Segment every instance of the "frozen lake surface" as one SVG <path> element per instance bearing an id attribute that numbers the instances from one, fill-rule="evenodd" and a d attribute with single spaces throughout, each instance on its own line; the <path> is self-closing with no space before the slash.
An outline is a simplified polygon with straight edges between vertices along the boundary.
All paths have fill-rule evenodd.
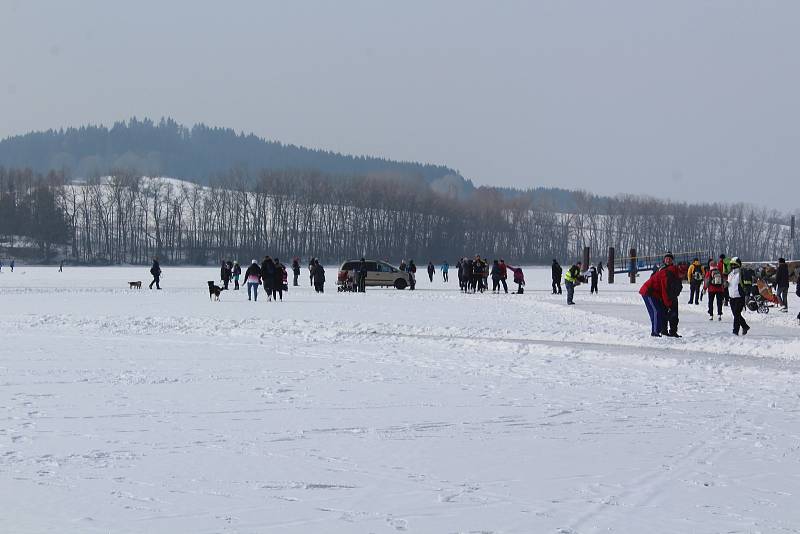
<path id="1" fill-rule="evenodd" d="M 306 270 L 282 303 L 248 302 L 245 291 L 223 292 L 221 303 L 209 301 L 205 281 L 218 277 L 218 268 L 164 268 L 163 291 L 148 290 L 148 268 L 21 267 L 0 273 L 0 532 L 325 532 L 405 532 L 625 533 L 800 532 L 800 332 L 793 313 L 747 314 L 753 328 L 747 337 L 732 337 L 730 311 L 721 322 L 708 322 L 704 307 L 686 306 L 687 294 L 681 295 L 681 339 L 651 339 L 646 311 L 634 286 L 623 279 L 590 297 L 587 286 L 578 287 L 574 308 L 549 292 L 549 269 L 526 269 L 528 284 L 525 295 L 460 295 L 453 271 L 449 285 L 420 273 L 417 292 L 371 289 L 365 294 L 336 294 L 334 268 L 327 268 L 327 293 L 318 296 L 309 288 Z M 143 290 L 129 290 L 127 281 L 143 280 Z"/>

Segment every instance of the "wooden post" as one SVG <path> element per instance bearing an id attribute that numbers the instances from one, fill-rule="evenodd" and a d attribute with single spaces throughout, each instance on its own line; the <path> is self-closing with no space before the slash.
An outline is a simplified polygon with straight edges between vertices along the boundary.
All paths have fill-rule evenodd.
<path id="1" fill-rule="evenodd" d="M 608 259 L 606 267 L 607 275 L 607 280 L 608 284 L 614 284 L 615 256 L 615 251 L 614 247 L 609 247 L 608 254 Z"/>
<path id="2" fill-rule="evenodd" d="M 590 246 L 589 248 L 588 246 L 583 248 L 582 265 L 583 271 L 587 271 L 589 267 L 590 259 Z"/>
<path id="3" fill-rule="evenodd" d="M 636 282 L 636 276 L 638 268 L 637 259 L 637 253 L 635 248 L 631 248 L 629 251 L 630 264 L 629 265 L 629 273 L 630 283 L 635 284 Z"/>

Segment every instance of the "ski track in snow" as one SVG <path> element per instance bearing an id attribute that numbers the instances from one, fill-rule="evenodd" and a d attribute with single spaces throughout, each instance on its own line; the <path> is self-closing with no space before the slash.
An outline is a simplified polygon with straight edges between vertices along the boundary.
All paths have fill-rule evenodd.
<path id="1" fill-rule="evenodd" d="M 797 324 L 786 314 L 746 315 L 754 328 L 747 337 L 732 337 L 728 309 L 722 323 L 706 321 L 705 307 L 681 305 L 681 339 L 650 339 L 646 313 L 634 286 L 601 284 L 599 297 L 578 288 L 574 309 L 549 292 L 548 269 L 526 269 L 529 285 L 525 295 L 460 295 L 455 285 L 419 278 L 418 291 L 371 290 L 365 295 L 312 293 L 307 287 L 291 288 L 284 303 L 248 303 L 244 291 L 223 293 L 222 303 L 210 302 L 203 286 L 219 269 L 165 269 L 164 292 L 127 290 L 129 279 L 149 283 L 145 268 L 68 268 L 60 278 L 52 268 L 25 268 L 0 275 L 0 320 L 4 333 L 0 351 L 0 532 L 505 532 L 588 533 L 611 532 L 800 532 L 796 497 L 800 487 L 800 392 L 797 387 L 800 352 Z"/>

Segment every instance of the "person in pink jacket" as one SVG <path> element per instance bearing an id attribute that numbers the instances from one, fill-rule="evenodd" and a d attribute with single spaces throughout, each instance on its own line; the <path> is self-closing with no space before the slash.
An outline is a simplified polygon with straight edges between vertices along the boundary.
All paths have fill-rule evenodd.
<path id="1" fill-rule="evenodd" d="M 521 267 L 513 267 L 507 263 L 506 265 L 507 269 L 513 271 L 513 277 L 514 283 L 518 284 L 518 289 L 515 294 L 523 294 L 524 292 L 523 286 L 525 285 L 524 274 Z"/>

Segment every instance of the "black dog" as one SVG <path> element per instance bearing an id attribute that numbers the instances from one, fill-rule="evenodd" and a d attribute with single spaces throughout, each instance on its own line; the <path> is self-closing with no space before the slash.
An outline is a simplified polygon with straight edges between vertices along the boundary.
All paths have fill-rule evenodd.
<path id="1" fill-rule="evenodd" d="M 215 285 L 214 281 L 208 281 L 209 298 L 215 297 L 216 301 L 220 301 L 220 293 L 226 289 Z"/>

